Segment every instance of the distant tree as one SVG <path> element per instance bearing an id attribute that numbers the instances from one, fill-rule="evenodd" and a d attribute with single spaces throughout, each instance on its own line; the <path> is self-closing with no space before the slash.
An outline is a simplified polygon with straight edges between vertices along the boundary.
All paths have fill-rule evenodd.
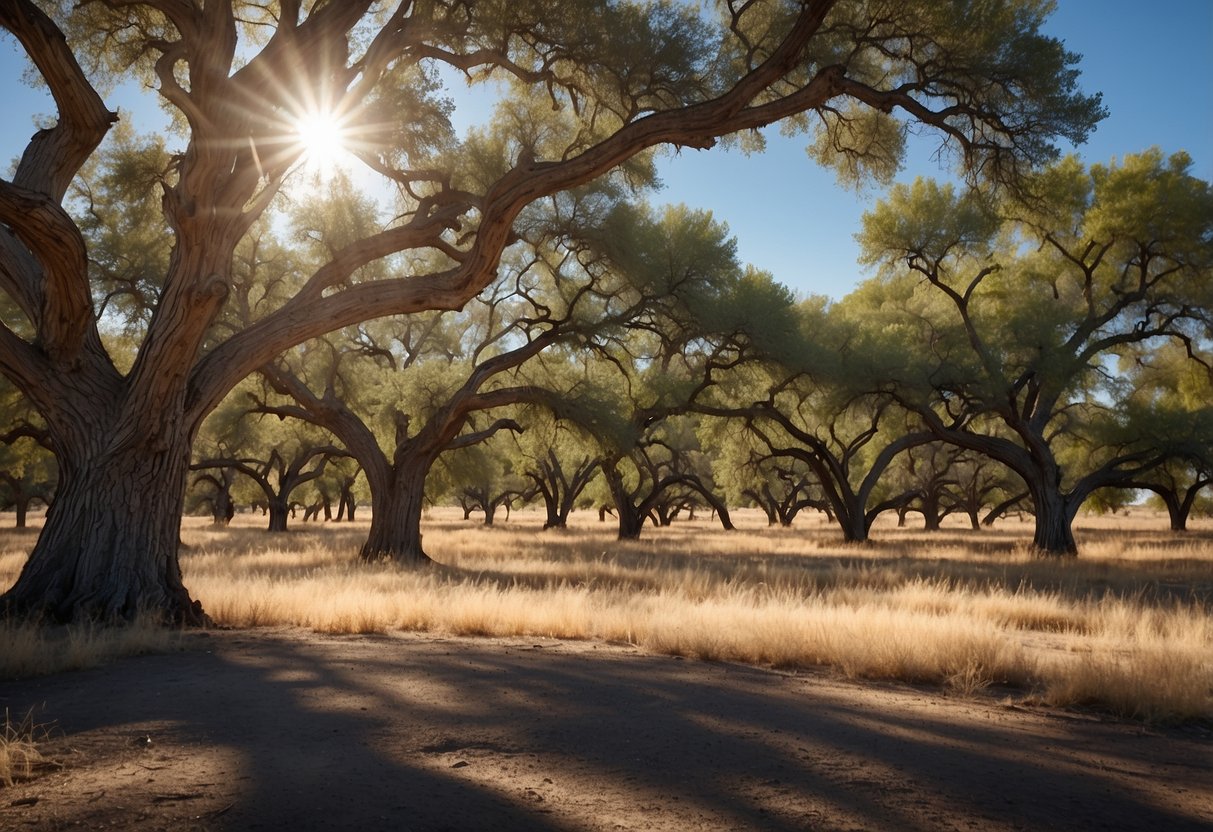
<path id="1" fill-rule="evenodd" d="M 1135 345 L 1151 350 L 1170 343 L 1197 350 L 1208 329 L 1210 250 L 1213 245 L 1213 196 L 1207 183 L 1190 176 L 1190 158 L 1151 151 L 1087 171 L 1073 157 L 1051 167 L 1034 180 L 1035 200 L 1027 205 L 1007 199 L 996 205 L 978 196 L 920 180 L 912 186 L 898 185 L 865 220 L 861 240 L 865 262 L 882 265 L 884 303 L 872 311 L 872 328 L 901 338 L 900 345 L 884 347 L 901 360 L 890 376 L 895 395 L 940 439 L 1000 461 L 1024 480 L 1035 514 L 1034 548 L 1050 555 L 1076 555 L 1071 523 L 1079 507 L 1098 488 L 1120 485 L 1157 467 L 1187 441 L 1187 437 L 1171 436 L 1164 447 L 1152 429 L 1129 417 L 1126 394 L 1107 370 L 1118 353 Z"/>
<path id="2" fill-rule="evenodd" d="M 15 437 L 10 433 L 0 439 L 0 504 L 15 511 L 15 528 L 26 528 L 28 512 L 37 502 L 50 507 L 55 492 L 57 477 L 57 468 L 52 454 L 35 439 L 27 436 Z"/>
<path id="3" fill-rule="evenodd" d="M 455 449 L 442 455 L 440 462 L 446 473 L 447 491 L 462 507 L 465 520 L 475 511 L 482 512 L 484 525 L 493 526 L 499 509 L 504 509 L 507 517 L 515 503 L 527 501 L 533 492 L 527 479 L 515 472 L 506 446 L 491 440 Z"/>
<path id="4" fill-rule="evenodd" d="M 372 501 L 371 527 L 362 557 L 422 562 L 429 559 L 421 547 L 420 525 L 426 478 L 441 455 L 491 439 L 499 430 L 522 431 L 514 418 L 491 418 L 490 412 L 526 402 L 560 411 L 569 379 L 543 370 L 542 355 L 555 347 L 572 344 L 583 350 L 608 349 L 632 332 L 649 333 L 679 315 L 689 321 L 687 307 L 700 291 L 710 294 L 714 281 L 726 280 L 708 268 L 733 251 L 720 235 L 696 256 L 700 270 L 678 275 L 676 281 L 654 274 L 648 263 L 671 236 L 698 242 L 711 217 L 678 206 L 657 217 L 648 209 L 619 204 L 610 190 L 586 189 L 531 215 L 525 235 L 504 260 L 500 279 L 441 325 L 430 325 L 411 353 L 403 353 L 391 321 L 316 340 L 259 369 L 270 384 L 292 402 L 261 408 L 264 412 L 311 422 L 338 437 L 365 470 Z M 492 518 L 495 496 L 479 492 L 467 495 Z M 619 241 L 629 240 L 623 257 Z"/>
<path id="5" fill-rule="evenodd" d="M 236 514 L 236 503 L 232 493 L 238 474 L 237 470 L 230 465 L 209 470 L 203 470 L 196 473 L 192 481 L 192 493 L 195 506 L 205 506 L 211 515 L 213 524 L 217 526 L 227 526 Z"/>
<path id="6" fill-rule="evenodd" d="M 591 440 L 581 435 L 573 423 L 561 422 L 554 418 L 549 411 L 536 409 L 528 416 L 525 433 L 516 436 L 517 471 L 530 482 L 530 490 L 543 501 L 545 512 L 544 529 L 566 527 L 569 517 L 587 487 L 598 473 L 599 461 Z"/>
<path id="7" fill-rule="evenodd" d="M 1149 351 L 1128 349 L 1119 362 L 1119 376 L 1130 390 L 1129 399 L 1133 421 L 1148 428 L 1157 438 L 1157 444 L 1173 447 L 1175 452 L 1160 465 L 1138 476 L 1120 483 L 1121 487 L 1151 491 L 1167 510 L 1172 531 L 1186 531 L 1188 519 L 1198 505 L 1201 494 L 1213 484 L 1213 368 L 1193 356 L 1183 345 L 1170 344 Z M 1188 441 L 1177 444 L 1172 440 L 1176 436 L 1188 437 Z"/>
<path id="8" fill-rule="evenodd" d="M 995 508 L 1012 497 L 1014 501 L 1028 497 L 1019 478 L 1002 464 L 990 458 L 966 451 L 954 459 L 951 468 L 952 484 L 945 490 L 943 498 L 945 515 L 957 513 L 968 516 L 972 530 L 980 530 L 983 526 L 992 524 L 994 518 L 983 524 L 982 511 L 986 512 L 985 518 L 990 518 Z"/>
<path id="9" fill-rule="evenodd" d="M 644 215 L 612 228 L 607 249 L 613 262 L 639 284 L 656 290 L 663 303 L 655 310 L 628 321 L 621 338 L 598 342 L 591 354 L 579 356 L 585 379 L 569 391 L 572 401 L 562 414 L 574 420 L 599 443 L 598 468 L 619 524 L 620 539 L 638 538 L 646 517 L 672 513 L 675 503 L 685 503 L 693 495 L 712 508 L 726 529 L 733 525 L 712 476 L 711 466 L 685 416 L 697 408 L 696 399 L 716 385 L 716 376 L 747 360 L 748 353 L 762 344 L 782 342 L 793 322 L 790 293 L 764 273 L 740 265 L 727 229 L 708 214 L 677 206 L 659 215 Z"/>
<path id="10" fill-rule="evenodd" d="M 52 452 L 51 437 L 42 420 L 20 393 L 9 385 L 0 383 L 0 504 L 14 511 L 16 528 L 26 528 L 28 511 L 37 501 L 49 506 L 53 498 L 58 478 L 58 468 Z"/>
<path id="11" fill-rule="evenodd" d="M 694 403 L 696 412 L 740 422 L 767 458 L 793 462 L 810 473 L 826 508 L 847 542 L 865 542 L 876 516 L 905 505 L 918 494 L 913 485 L 894 490 L 886 473 L 901 453 L 932 440 L 883 389 L 885 384 L 879 349 L 873 350 L 859 335 L 865 325 L 865 316 L 815 297 L 785 309 L 793 324 L 789 327 L 765 326 L 767 332 L 784 330 L 768 343 L 752 343 L 752 359 L 736 366 Z"/>
<path id="12" fill-rule="evenodd" d="M 313 430 L 299 430 L 296 426 L 282 425 L 272 432 L 270 445 L 254 456 L 247 448 L 242 449 L 244 456 L 204 457 L 193 463 L 192 468 L 197 471 L 234 471 L 248 478 L 261 490 L 264 503 L 268 510 L 268 532 L 287 532 L 288 520 L 296 503 L 292 496 L 298 488 L 322 476 L 330 460 L 348 455 L 344 449 L 335 445 L 326 437 Z"/>
<path id="13" fill-rule="evenodd" d="M 602 456 L 599 463 L 618 519 L 618 539 L 639 539 L 646 519 L 656 525 L 668 525 L 674 512 L 689 505 L 696 496 L 714 510 L 723 529 L 734 529 L 725 501 L 715 492 L 714 485 L 694 459 L 697 448 L 685 443 L 693 436 L 693 431 L 677 426 L 677 419 L 668 416 L 659 421 L 647 421 L 652 412 L 637 411 L 631 426 L 646 425 L 627 447 L 617 445 Z"/>

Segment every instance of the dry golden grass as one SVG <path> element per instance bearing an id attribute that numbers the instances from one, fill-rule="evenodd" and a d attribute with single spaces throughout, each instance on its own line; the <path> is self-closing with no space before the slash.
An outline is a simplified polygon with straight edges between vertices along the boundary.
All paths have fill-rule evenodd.
<path id="1" fill-rule="evenodd" d="M 0 620 L 0 679 L 22 678 L 96 666 L 122 656 L 169 651 L 178 648 L 183 640 L 181 632 L 162 627 L 152 619 L 144 619 L 119 628 L 98 627 L 86 624 L 61 627 L 50 627 Z M 12 581 L 6 577 L 6 585 Z"/>
<path id="2" fill-rule="evenodd" d="M 162 628 L 150 620 L 142 620 L 121 628 L 101 628 L 85 624 L 62 627 L 44 627 L 0 619 L 0 679 L 23 678 L 95 666 L 121 656 L 164 651 L 177 648 L 181 643 L 181 633 Z M 7 587 L 15 581 L 39 532 L 37 527 L 21 530 L 6 528 L 0 531 L 0 585 Z"/>
<path id="3" fill-rule="evenodd" d="M 6 708 L 3 723 L 0 727 L 0 785 L 11 787 L 15 782 L 31 777 L 37 767 L 47 762 L 37 747 L 39 737 L 31 715 L 27 715 L 24 719 L 13 722 Z"/>
<path id="4" fill-rule="evenodd" d="M 273 536 L 261 531 L 262 518 L 240 517 L 231 529 L 216 530 L 203 520 L 188 520 L 183 535 L 190 548 L 182 555 L 187 584 L 217 622 L 234 627 L 299 626 L 336 634 L 406 629 L 465 635 L 550 637 L 623 641 L 670 654 L 789 667 L 828 665 L 849 676 L 935 683 L 965 694 L 993 685 L 1011 684 L 1055 705 L 1090 705 L 1132 718 L 1162 721 L 1213 718 L 1213 525 L 1199 523 L 1186 535 L 1173 535 L 1157 515 L 1080 519 L 1077 531 L 1084 555 L 1075 561 L 1044 560 L 1027 555 L 1030 525 L 1010 520 L 978 533 L 954 526 L 932 534 L 882 523 L 869 546 L 845 546 L 825 521 L 809 517 L 792 529 L 768 529 L 759 514 L 739 512 L 739 532 L 725 533 L 707 521 L 683 522 L 667 529 L 646 529 L 642 541 L 618 543 L 612 523 L 576 515 L 571 530 L 542 532 L 540 516 L 525 511 L 491 529 L 460 519 L 457 512 L 435 511 L 425 522 L 426 547 L 441 566 L 421 571 L 356 561 L 366 524 L 297 524 L 291 533 Z M 12 581 L 23 557 L 16 546 L 0 550 L 0 580 Z"/>

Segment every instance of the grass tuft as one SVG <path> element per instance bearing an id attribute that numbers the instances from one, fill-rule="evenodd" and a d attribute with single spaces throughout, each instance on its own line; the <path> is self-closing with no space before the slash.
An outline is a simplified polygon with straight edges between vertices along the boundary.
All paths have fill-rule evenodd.
<path id="1" fill-rule="evenodd" d="M 5 708 L 3 724 L 0 728 L 0 784 L 11 788 L 16 782 L 32 777 L 36 769 L 47 762 L 37 747 L 37 742 L 46 733 L 36 726 L 30 713 L 16 723 L 12 721 L 9 711 Z"/>

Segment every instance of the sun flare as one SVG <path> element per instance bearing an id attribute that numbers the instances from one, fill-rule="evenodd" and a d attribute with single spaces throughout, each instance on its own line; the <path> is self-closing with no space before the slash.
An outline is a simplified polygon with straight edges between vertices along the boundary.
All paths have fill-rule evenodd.
<path id="1" fill-rule="evenodd" d="M 319 112 L 309 112 L 299 117 L 295 123 L 295 131 L 303 152 L 302 161 L 306 168 L 312 172 L 327 177 L 346 162 L 349 155 L 349 145 L 347 132 L 338 117 L 331 113 Z"/>

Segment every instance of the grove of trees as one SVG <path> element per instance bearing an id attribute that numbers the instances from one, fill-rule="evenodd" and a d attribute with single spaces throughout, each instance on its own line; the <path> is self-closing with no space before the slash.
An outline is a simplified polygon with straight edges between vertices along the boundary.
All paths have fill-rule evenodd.
<path id="1" fill-rule="evenodd" d="M 177 624 L 208 620 L 181 580 L 177 543 L 187 491 L 221 523 L 252 482 L 278 530 L 293 506 L 352 517 L 358 494 L 370 501 L 372 526 L 361 557 L 424 563 L 420 516 L 426 497 L 479 506 L 490 521 L 497 506 L 542 500 L 549 526 L 562 526 L 575 504 L 610 510 L 623 538 L 697 507 L 729 526 L 728 504 L 751 500 L 785 524 L 806 508 L 828 511 L 849 541 L 865 540 L 876 512 L 913 507 L 929 519 L 1025 505 L 1035 516 L 1037 549 L 1072 555 L 1074 513 L 1099 488 L 1147 488 L 1166 502 L 1178 529 L 1212 476 L 1209 368 L 1213 198 L 1184 155 L 1149 151 L 1090 168 L 1057 153 L 1056 139 L 1080 143 L 1103 114 L 1099 98 L 1079 91 L 1076 56 L 1039 30 L 1049 5 L 1031 0 L 962 3 L 783 0 L 708 3 L 541 0 L 510 2 L 39 2 L 0 4 L 0 23 L 18 42 L 59 110 L 0 184 L 0 370 L 11 385 L 1 484 L 12 504 L 51 499 L 46 521 L 19 579 L 0 599 L 9 614 L 114 621 L 152 611 Z M 847 181 L 889 185 L 910 130 L 931 132 L 957 161 L 961 184 L 896 185 L 866 218 L 859 239 L 876 275 L 839 303 L 793 296 L 772 277 L 740 264 L 726 228 L 692 206 L 652 206 L 654 152 L 758 141 L 755 129 L 777 122 L 806 136 L 811 156 Z M 342 123 L 353 163 L 376 183 L 374 195 L 348 175 L 308 179 L 297 122 L 311 113 Z M 106 107 L 99 89 L 131 72 L 155 90 L 173 123 L 166 136 L 141 136 Z M 445 79 L 461 76 L 499 98 L 489 123 L 457 136 Z"/>

